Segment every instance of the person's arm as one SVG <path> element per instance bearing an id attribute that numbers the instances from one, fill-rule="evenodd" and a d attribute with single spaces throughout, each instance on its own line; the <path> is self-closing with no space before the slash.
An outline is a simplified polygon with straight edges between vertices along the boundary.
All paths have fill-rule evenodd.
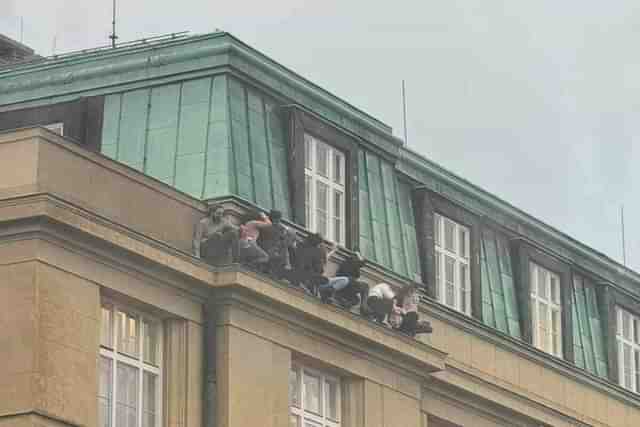
<path id="1" fill-rule="evenodd" d="M 338 249 L 338 247 L 336 243 L 332 243 L 332 245 L 330 251 L 326 256 L 326 259 L 329 259 Z"/>
<path id="2" fill-rule="evenodd" d="M 272 223 L 268 216 L 263 213 L 259 215 L 261 216 L 258 220 L 253 221 L 257 229 L 260 229 L 268 227 L 272 225 Z"/>

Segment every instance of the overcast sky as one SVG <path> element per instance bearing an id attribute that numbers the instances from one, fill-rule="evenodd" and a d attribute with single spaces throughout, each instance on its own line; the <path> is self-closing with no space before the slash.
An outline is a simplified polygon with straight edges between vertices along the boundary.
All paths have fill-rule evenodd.
<path id="1" fill-rule="evenodd" d="M 456 173 L 618 261 L 622 261 L 620 222 L 620 205 L 625 207 L 628 265 L 640 272 L 640 167 L 640 49 L 640 8 L 637 0 L 520 0 L 374 1 L 335 0 L 313 1 L 297 0 L 245 1 L 166 0 L 118 0 L 118 34 L 123 41 L 152 35 L 186 30 L 202 34 L 220 27 L 283 64 L 393 127 L 396 135 L 402 136 L 401 79 L 407 82 L 409 146 Z M 0 32 L 19 39 L 19 16 L 24 18 L 24 42 L 46 56 L 55 46 L 57 53 L 107 44 L 111 21 L 111 0 L 0 0 Z"/>

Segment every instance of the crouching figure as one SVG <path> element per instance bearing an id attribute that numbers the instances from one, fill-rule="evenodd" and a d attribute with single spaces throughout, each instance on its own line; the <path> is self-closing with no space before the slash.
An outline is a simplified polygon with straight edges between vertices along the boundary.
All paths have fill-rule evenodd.
<path id="1" fill-rule="evenodd" d="M 199 221 L 195 228 L 193 242 L 193 251 L 195 256 L 202 259 L 212 265 L 222 265 L 238 261 L 238 250 L 239 228 L 224 218 L 224 208 L 220 205 L 209 206 L 207 216 Z"/>

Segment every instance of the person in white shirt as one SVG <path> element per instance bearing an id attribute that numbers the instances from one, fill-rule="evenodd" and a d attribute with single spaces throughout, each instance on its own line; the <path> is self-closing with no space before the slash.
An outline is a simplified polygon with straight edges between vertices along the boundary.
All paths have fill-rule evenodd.
<path id="1" fill-rule="evenodd" d="M 394 300 L 396 296 L 395 293 L 387 283 L 380 283 L 370 289 L 367 300 L 367 305 L 375 321 L 386 324 L 385 320 L 394 307 Z"/>
<path id="2" fill-rule="evenodd" d="M 394 306 L 394 310 L 400 313 L 401 319 L 398 323 L 397 329 L 401 332 L 413 337 L 417 334 L 428 333 L 432 333 L 432 328 L 430 322 L 426 320 L 419 320 L 418 307 L 420 300 L 417 290 L 419 285 L 416 283 L 412 283 L 399 290 L 396 296 L 396 302 L 398 305 Z"/>

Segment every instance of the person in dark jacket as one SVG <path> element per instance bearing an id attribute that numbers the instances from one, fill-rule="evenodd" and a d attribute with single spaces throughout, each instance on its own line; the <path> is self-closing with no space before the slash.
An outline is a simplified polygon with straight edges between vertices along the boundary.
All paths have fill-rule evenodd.
<path id="1" fill-rule="evenodd" d="M 319 233 L 313 233 L 306 237 L 302 243 L 298 247 L 295 253 L 295 267 L 291 275 L 290 282 L 297 286 L 301 286 L 309 293 L 315 295 L 319 286 L 328 282 L 328 280 L 324 275 L 324 269 L 329 255 L 322 244 L 323 240 Z"/>
<path id="2" fill-rule="evenodd" d="M 329 284 L 320 287 L 321 297 L 326 300 L 335 299 L 336 302 L 348 309 L 360 303 L 360 308 L 363 315 L 366 311 L 366 301 L 369 289 L 367 284 L 359 280 L 360 276 L 360 269 L 364 266 L 365 261 L 357 251 L 340 264 L 336 273 L 335 277 L 329 279 Z"/>

